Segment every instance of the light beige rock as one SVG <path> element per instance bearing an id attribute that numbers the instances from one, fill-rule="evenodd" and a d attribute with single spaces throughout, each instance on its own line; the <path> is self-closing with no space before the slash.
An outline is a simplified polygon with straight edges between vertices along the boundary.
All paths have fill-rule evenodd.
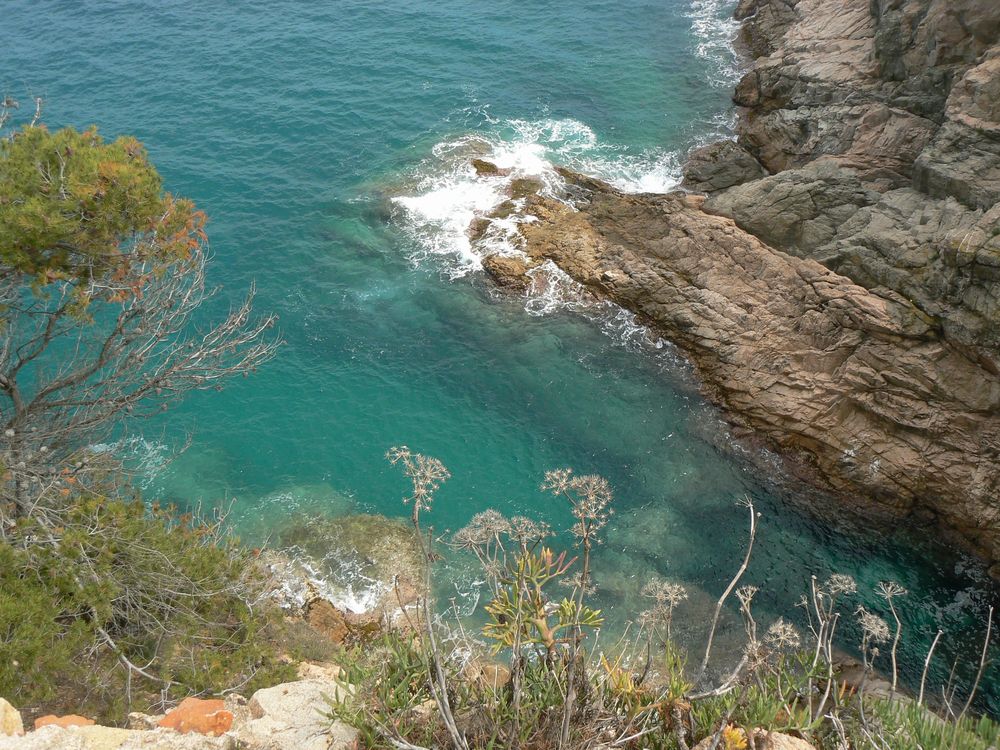
<path id="1" fill-rule="evenodd" d="M 181 734 L 165 727 L 149 731 L 117 730 L 128 732 L 123 743 L 117 746 L 97 747 L 86 746 L 88 750 L 236 750 L 237 744 L 235 738 L 230 735 L 224 735 L 216 737 L 208 736 L 195 733 Z M 108 729 L 102 727 L 90 729 Z M 246 750 L 256 750 L 250 747 Z"/>
<path id="2" fill-rule="evenodd" d="M 69 730 L 54 726 L 49 726 L 22 736 L 0 736 L 0 750 L 92 750 L 85 745 L 82 737 L 77 733 L 73 733 Z"/>
<path id="3" fill-rule="evenodd" d="M 258 690 L 249 701 L 249 720 L 238 724 L 231 733 L 238 741 L 262 750 L 332 750 L 351 747 L 358 734 L 355 729 L 329 719 L 330 705 L 328 700 L 341 700 L 353 694 L 353 688 L 335 679 L 327 678 L 311 678 Z"/>
<path id="4" fill-rule="evenodd" d="M 4 698 L 0 698 L 0 736 L 11 736 L 23 734 L 24 730 L 21 716 L 18 710 Z"/>
<path id="5" fill-rule="evenodd" d="M 0 750 L 236 750 L 236 739 L 231 736 L 211 737 L 195 734 L 181 734 L 168 729 L 158 729 L 149 731 L 115 728 L 96 725 L 66 728 L 53 725 L 47 725 L 38 730 L 19 737 L 0 737 Z"/>

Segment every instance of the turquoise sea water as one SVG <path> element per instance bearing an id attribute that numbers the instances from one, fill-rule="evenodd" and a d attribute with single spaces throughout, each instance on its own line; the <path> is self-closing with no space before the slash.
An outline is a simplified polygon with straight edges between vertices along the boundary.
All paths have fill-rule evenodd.
<path id="1" fill-rule="evenodd" d="M 240 532 L 255 543 L 303 510 L 335 513 L 370 511 L 402 516 L 403 479 L 381 456 L 399 442 L 442 459 L 455 475 L 440 493 L 432 517 L 437 530 L 456 529 L 484 507 L 541 516 L 558 527 L 568 525 L 568 513 L 537 490 L 544 470 L 564 466 L 606 475 L 617 491 L 616 512 L 595 563 L 601 604 L 625 619 L 641 607 L 637 589 L 653 573 L 683 581 L 692 591 L 693 630 L 741 557 L 747 519 L 736 499 L 749 493 L 765 516 L 747 583 L 759 585 L 762 619 L 790 615 L 810 576 L 842 571 L 857 576 L 867 605 L 879 607 L 871 586 L 890 577 L 908 587 L 906 671 L 911 677 L 938 626 L 951 633 L 940 659 L 975 658 L 984 610 L 996 594 L 977 567 L 917 534 L 836 530 L 803 512 L 769 456 L 734 442 L 680 357 L 617 310 L 582 299 L 571 284 L 557 283 L 530 299 L 498 299 L 485 283 L 463 233 L 470 218 L 500 200 L 501 182 L 476 179 L 467 163 L 476 154 L 551 181 L 551 163 L 565 163 L 634 190 L 669 190 L 686 148 L 725 132 L 738 64 L 730 48 L 732 3 L 721 0 L 629 0 L 577 3 L 454 0 L 378 2 L 74 2 L 8 2 L 0 4 L 0 24 L 8 48 L 0 72 L 2 93 L 42 95 L 49 125 L 97 123 L 105 134 L 133 133 L 146 143 L 170 190 L 194 199 L 211 216 L 212 280 L 223 288 L 205 316 L 218 315 L 255 279 L 259 308 L 277 312 L 285 345 L 276 361 L 221 393 L 196 394 L 127 447 L 143 471 L 144 492 L 188 505 L 231 502 Z M 474 585 L 458 561 L 447 565 L 454 597 L 468 605 Z M 168 465 L 163 462 L 191 434 L 191 447 Z M 1000 713 L 997 689 L 992 685 L 984 705 Z M 848 625 L 843 646 L 849 649 L 855 634 Z"/>

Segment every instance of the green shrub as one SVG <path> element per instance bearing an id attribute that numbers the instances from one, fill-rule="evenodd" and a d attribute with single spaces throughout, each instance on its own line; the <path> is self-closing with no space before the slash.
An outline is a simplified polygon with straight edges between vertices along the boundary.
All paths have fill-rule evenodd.
<path id="1" fill-rule="evenodd" d="M 55 527 L 23 518 L 0 545 L 0 694 L 29 711 L 65 709 L 121 721 L 125 708 L 144 709 L 158 701 L 237 686 L 246 691 L 289 677 L 294 669 L 280 660 L 272 636 L 278 612 L 266 599 L 253 555 L 222 535 L 218 524 L 205 523 L 188 515 L 176 516 L 172 509 L 83 495 L 69 506 Z"/>

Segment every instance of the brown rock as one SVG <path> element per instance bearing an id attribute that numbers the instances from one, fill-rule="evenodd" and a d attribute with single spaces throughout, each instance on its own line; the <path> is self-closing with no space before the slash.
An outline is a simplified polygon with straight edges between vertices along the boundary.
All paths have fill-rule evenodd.
<path id="1" fill-rule="evenodd" d="M 329 602 L 323 599 L 315 599 L 307 604 L 306 615 L 307 622 L 320 633 L 335 643 L 339 644 L 344 643 L 351 631 L 344 613 Z"/>
<path id="2" fill-rule="evenodd" d="M 514 292 L 524 292 L 530 284 L 530 277 L 526 275 L 529 268 L 527 261 L 520 257 L 494 254 L 483 259 L 483 268 L 493 281 L 506 290 Z"/>
<path id="3" fill-rule="evenodd" d="M 483 660 L 472 660 L 463 671 L 464 676 L 468 681 L 477 682 L 481 686 L 489 689 L 498 690 L 504 687 L 510 679 L 510 672 L 508 668 L 501 664 Z"/>
<path id="4" fill-rule="evenodd" d="M 519 178 L 511 181 L 510 188 L 510 195 L 513 200 L 517 200 L 537 194 L 541 190 L 543 186 L 540 180 L 533 178 Z"/>
<path id="5" fill-rule="evenodd" d="M 170 711 L 158 722 L 158 726 L 173 729 L 181 733 L 190 733 L 194 732 L 207 735 L 218 736 L 229 730 L 233 723 L 233 714 L 225 708 L 225 702 L 220 699 L 201 699 L 193 697 L 187 697 L 176 708 Z"/>
<path id="6" fill-rule="evenodd" d="M 65 728 L 76 726 L 88 726 L 96 724 L 94 720 L 78 715 L 73 714 L 61 716 L 51 714 L 36 718 L 33 729 L 37 730 L 44 726 L 52 725 Z"/>
<path id="7" fill-rule="evenodd" d="M 769 247 L 725 218 L 706 215 L 678 196 L 626 195 L 586 177 L 573 187 L 589 191 L 578 211 L 559 201 L 535 198 L 526 207 L 538 220 L 520 225 L 528 254 L 536 261 L 550 259 L 580 282 L 651 321 L 698 364 L 709 394 L 727 408 L 735 422 L 754 428 L 774 446 L 810 468 L 816 482 L 838 492 L 858 510 L 897 517 L 928 509 L 940 526 L 961 535 L 971 548 L 991 559 L 1000 558 L 1000 460 L 1000 374 L 967 348 L 954 346 L 937 331 L 927 316 L 907 299 L 884 288 L 870 290 L 808 258 L 797 258 Z"/>
<path id="8" fill-rule="evenodd" d="M 491 162 L 477 158 L 470 161 L 478 176 L 504 176 L 510 173 L 510 170 L 501 168 Z"/>

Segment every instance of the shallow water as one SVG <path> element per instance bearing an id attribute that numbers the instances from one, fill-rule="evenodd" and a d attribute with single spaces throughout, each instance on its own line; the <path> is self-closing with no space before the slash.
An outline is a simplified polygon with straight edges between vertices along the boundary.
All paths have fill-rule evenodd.
<path id="1" fill-rule="evenodd" d="M 565 527 L 569 514 L 537 490 L 544 470 L 565 465 L 605 475 L 617 490 L 616 512 L 595 563 L 602 605 L 624 619 L 639 610 L 638 588 L 654 572 L 685 582 L 701 601 L 720 591 L 741 557 L 747 521 L 737 499 L 749 493 L 765 515 L 748 581 L 761 587 L 761 618 L 790 615 L 811 574 L 852 573 L 875 608 L 872 585 L 890 577 L 907 587 L 908 674 L 939 626 L 952 633 L 939 662 L 976 653 L 983 610 L 995 595 L 976 566 L 917 536 L 845 533 L 811 519 L 775 487 L 776 465 L 733 441 L 716 412 L 699 397 L 690 370 L 667 343 L 651 338 L 618 309 L 592 304 L 566 282 L 528 299 L 498 299 L 485 284 L 463 232 L 470 218 L 501 200 L 503 180 L 476 179 L 467 159 L 480 154 L 527 174 L 554 181 L 551 163 L 567 164 L 633 190 L 666 190 L 675 184 L 685 149 L 724 133 L 732 115 L 728 99 L 738 68 L 730 47 L 732 2 L 689 0 L 565 3 L 462 0 L 312 3 L 277 0 L 233 4 L 174 1 L 80 4 L 50 1 L 5 2 L 0 17 L 8 47 L 0 87 L 24 99 L 26 90 L 46 97 L 49 125 L 98 123 L 106 134 L 133 133 L 145 142 L 171 190 L 193 198 L 211 216 L 212 280 L 223 287 L 209 313 L 218 314 L 256 278 L 260 307 L 279 313 L 285 345 L 276 361 L 221 393 L 196 394 L 128 447 L 142 468 L 145 492 L 185 504 L 234 502 L 238 529 L 256 543 L 300 512 L 350 513 L 359 509 L 401 516 L 404 481 L 381 455 L 399 442 L 442 459 L 453 472 L 431 514 L 437 530 L 456 529 L 484 507 L 539 516 Z M 457 596 L 469 597 L 470 578 L 457 561 L 448 567 Z M 193 445 L 171 463 L 164 462 L 190 431 Z M 987 702 L 1000 712 L 995 683 Z M 845 648 L 856 635 L 845 627 Z"/>

